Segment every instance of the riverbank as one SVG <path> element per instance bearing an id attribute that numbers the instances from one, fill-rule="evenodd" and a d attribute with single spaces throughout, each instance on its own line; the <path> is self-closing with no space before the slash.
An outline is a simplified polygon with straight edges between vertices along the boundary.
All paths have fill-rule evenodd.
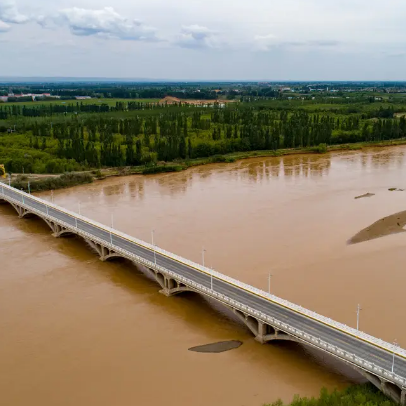
<path id="1" fill-rule="evenodd" d="M 67 188 L 79 185 L 92 183 L 94 180 L 94 176 L 90 173 L 68 173 L 57 176 L 53 176 L 37 178 L 32 179 L 32 177 L 23 175 L 18 176 L 12 180 L 11 185 L 16 188 L 32 192 L 54 190 L 60 189 Z"/>
<path id="2" fill-rule="evenodd" d="M 49 175 L 25 174 L 27 175 L 16 174 L 12 175 L 11 184 L 15 187 L 21 189 L 28 190 L 28 183 L 30 183 L 30 191 L 43 191 L 60 189 L 88 183 L 91 183 L 96 180 L 102 180 L 111 177 L 133 175 L 137 174 L 141 175 L 145 175 L 183 171 L 193 167 L 217 163 L 231 163 L 244 159 L 266 157 L 276 157 L 292 155 L 309 154 L 322 154 L 339 151 L 352 151 L 361 150 L 367 148 L 406 145 L 406 139 L 400 139 L 378 142 L 365 142 L 327 146 L 323 144 L 315 147 L 305 148 L 270 150 L 239 152 L 209 157 L 190 160 L 182 160 L 170 162 L 161 162 L 155 165 L 131 167 L 113 168 L 106 168 L 98 170 L 71 173 L 60 175 Z"/>
<path id="3" fill-rule="evenodd" d="M 291 155 L 308 154 L 321 154 L 339 151 L 350 151 L 361 150 L 365 148 L 378 147 L 382 147 L 406 145 L 406 139 L 393 140 L 377 142 L 366 142 L 343 144 L 328 146 L 324 144 L 314 147 L 304 148 L 269 150 L 238 152 L 221 155 L 216 155 L 211 157 L 162 163 L 152 166 L 143 166 L 130 168 L 118 169 L 113 168 L 101 170 L 103 178 L 111 176 L 121 176 L 131 174 L 145 174 L 143 175 L 171 172 L 178 172 L 193 167 L 216 163 L 232 163 L 243 159 L 267 157 L 275 157 Z"/>

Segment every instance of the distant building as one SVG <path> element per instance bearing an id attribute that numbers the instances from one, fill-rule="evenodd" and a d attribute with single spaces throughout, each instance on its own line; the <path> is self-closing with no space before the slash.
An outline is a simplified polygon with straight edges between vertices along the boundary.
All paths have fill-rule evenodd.
<path id="1" fill-rule="evenodd" d="M 166 97 L 162 99 L 157 103 L 160 104 L 165 104 L 170 105 L 177 104 L 181 103 L 185 105 L 191 105 L 204 107 L 208 107 L 216 105 L 219 107 L 225 107 L 226 103 L 232 103 L 236 101 L 234 100 L 198 100 L 184 99 L 182 100 L 175 97 L 170 96 L 166 96 Z"/>
<path id="2" fill-rule="evenodd" d="M 181 100 L 175 97 L 167 96 L 166 97 L 162 99 L 157 103 L 160 104 L 178 104 L 182 102 Z"/>
<path id="3" fill-rule="evenodd" d="M 2 99 L 0 99 L 7 102 L 9 98 L 15 98 L 19 99 L 20 98 L 31 98 L 33 102 L 34 101 L 38 99 L 49 98 L 61 99 L 60 98 L 60 96 L 54 96 L 49 93 L 35 94 L 30 93 L 24 94 L 19 94 L 9 93 L 8 96 L 1 96 L 7 99 L 6 100 Z"/>

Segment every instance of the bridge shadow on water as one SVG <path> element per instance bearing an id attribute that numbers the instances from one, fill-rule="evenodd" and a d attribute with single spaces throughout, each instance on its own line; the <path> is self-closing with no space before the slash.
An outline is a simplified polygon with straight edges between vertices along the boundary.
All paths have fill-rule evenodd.
<path id="1" fill-rule="evenodd" d="M 123 289 L 131 295 L 142 296 L 142 300 L 152 306 L 158 308 L 161 313 L 176 319 L 189 328 L 192 328 L 202 336 L 206 342 L 197 342 L 196 346 L 212 342 L 228 340 L 238 340 L 244 343 L 240 349 L 233 351 L 245 362 L 256 362 L 274 372 L 278 367 L 278 377 L 289 382 L 293 368 L 335 376 L 337 381 L 346 383 L 365 381 L 352 368 L 330 356 L 308 346 L 288 341 L 274 341 L 264 345 L 255 342 L 252 334 L 230 309 L 220 303 L 194 292 L 187 292 L 168 298 L 159 293 L 159 285 L 142 266 L 136 265 L 129 260 L 120 258 L 104 262 L 99 261 L 94 250 L 80 237 L 74 235 L 67 238 L 52 238 L 49 227 L 41 218 L 34 216 L 19 220 L 14 209 L 9 205 L 0 205 L 0 214 L 5 217 L 14 216 L 18 221 L 12 220 L 12 225 L 29 238 L 34 235 L 43 237 L 51 245 L 56 245 L 59 254 L 69 257 L 85 267 L 88 262 L 98 263 L 96 269 L 88 269 L 92 272 L 97 272 L 98 277 L 107 279 L 118 288 Z M 306 382 L 294 382 L 297 387 L 306 390 Z M 220 355 L 208 355 L 202 354 L 202 356 L 222 356 Z"/>

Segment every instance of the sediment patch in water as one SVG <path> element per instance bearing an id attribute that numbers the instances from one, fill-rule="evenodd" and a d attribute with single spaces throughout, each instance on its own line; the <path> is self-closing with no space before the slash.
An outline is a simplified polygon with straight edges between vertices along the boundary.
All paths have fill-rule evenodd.
<path id="1" fill-rule="evenodd" d="M 244 342 L 233 340 L 229 341 L 226 341 L 208 344 L 200 346 L 189 348 L 189 351 L 204 353 L 220 353 L 232 350 L 240 347 L 243 343 Z"/>
<path id="2" fill-rule="evenodd" d="M 355 199 L 357 199 L 369 197 L 375 196 L 375 194 L 373 193 L 366 193 L 366 194 L 355 197 Z"/>
<path id="3" fill-rule="evenodd" d="M 406 210 L 383 218 L 374 223 L 366 228 L 362 230 L 351 238 L 348 242 L 348 244 L 355 244 L 390 235 L 400 233 L 406 232 L 403 228 L 406 224 Z"/>

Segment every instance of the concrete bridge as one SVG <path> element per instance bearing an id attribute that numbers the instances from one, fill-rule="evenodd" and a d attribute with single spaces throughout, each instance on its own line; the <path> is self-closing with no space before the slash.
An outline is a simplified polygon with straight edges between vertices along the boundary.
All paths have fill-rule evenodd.
<path id="1" fill-rule="evenodd" d="M 315 347 L 352 366 L 388 396 L 398 403 L 406 406 L 406 351 L 394 345 L 354 329 L 217 272 L 96 222 L 51 203 L 4 184 L 0 183 L 0 202 L 7 202 L 13 206 L 20 218 L 39 217 L 48 225 L 55 237 L 77 235 L 90 245 L 103 261 L 119 257 L 125 258 L 142 267 L 154 278 L 161 288 L 161 292 L 167 296 L 175 295 L 187 291 L 196 292 L 219 302 L 233 311 L 236 316 L 245 324 L 260 343 L 265 343 L 275 340 L 289 340 Z"/>

